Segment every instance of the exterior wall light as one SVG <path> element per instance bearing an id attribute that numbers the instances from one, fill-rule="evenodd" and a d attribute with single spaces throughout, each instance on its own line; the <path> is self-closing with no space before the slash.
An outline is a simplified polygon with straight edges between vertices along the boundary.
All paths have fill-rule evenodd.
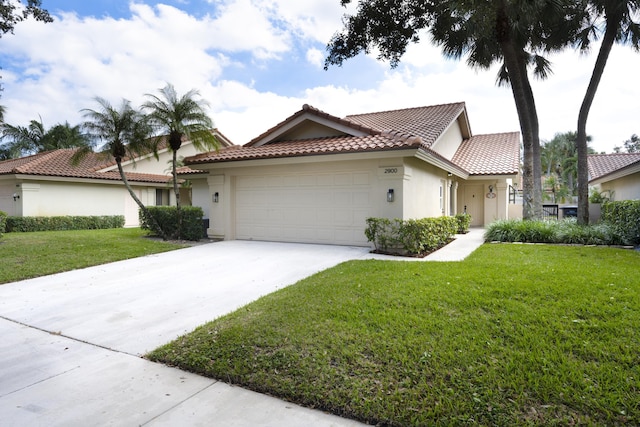
<path id="1" fill-rule="evenodd" d="M 20 195 L 16 193 L 13 193 L 13 200 L 16 201 L 19 199 L 20 199 Z"/>
<path id="2" fill-rule="evenodd" d="M 214 203 L 218 203 L 219 201 L 219 193 L 217 192 L 216 191 L 213 195 L 213 201 Z"/>
<path id="3" fill-rule="evenodd" d="M 389 189 L 387 193 L 387 202 L 393 202 L 394 200 L 394 189 Z"/>

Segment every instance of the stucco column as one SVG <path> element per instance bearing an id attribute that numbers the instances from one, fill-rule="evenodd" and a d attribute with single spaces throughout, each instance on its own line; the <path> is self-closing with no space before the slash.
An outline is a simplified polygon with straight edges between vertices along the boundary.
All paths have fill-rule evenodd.
<path id="1" fill-rule="evenodd" d="M 500 181 L 496 183 L 496 189 L 497 197 L 496 195 L 497 211 L 497 219 L 508 219 L 509 187 L 507 181 Z"/>
<path id="2" fill-rule="evenodd" d="M 450 181 L 450 213 L 453 217 L 457 214 L 457 194 L 459 183 L 456 181 Z"/>

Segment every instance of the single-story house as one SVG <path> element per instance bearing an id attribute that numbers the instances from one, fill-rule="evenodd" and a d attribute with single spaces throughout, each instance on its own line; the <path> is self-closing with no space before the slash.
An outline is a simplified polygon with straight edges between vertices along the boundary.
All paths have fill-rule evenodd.
<path id="1" fill-rule="evenodd" d="M 115 162 L 95 153 L 91 153 L 82 159 L 78 165 L 73 165 L 71 159 L 76 149 L 61 149 L 41 153 L 17 159 L 0 161 L 0 210 L 11 216 L 69 216 L 124 215 L 126 227 L 139 226 L 138 207 L 127 191 L 122 181 Z M 158 151 L 159 161 L 151 154 L 134 159 L 123 160 L 122 164 L 129 182 L 142 203 L 146 205 L 169 205 L 176 201 L 172 190 L 171 169 L 172 154 L 166 144 Z M 184 141 L 178 153 L 180 157 L 194 155 L 199 153 L 190 141 Z M 214 131 L 223 148 L 233 144 L 219 132 Z M 190 205 L 191 191 L 186 187 L 181 195 L 182 201 Z M 209 214 L 205 210 L 205 218 Z"/>
<path id="2" fill-rule="evenodd" d="M 200 171 L 199 178 L 206 181 L 210 220 L 208 235 L 213 238 L 318 243 L 369 246 L 364 232 L 367 217 L 410 218 L 436 217 L 466 212 L 472 215 L 472 226 L 482 226 L 495 220 L 521 215 L 523 207 L 509 208 L 510 192 L 520 170 L 520 137 L 518 132 L 472 136 L 464 102 L 356 115 L 339 118 L 308 105 L 246 144 L 185 158 L 185 165 Z"/>
<path id="3" fill-rule="evenodd" d="M 616 153 L 614 154 L 597 154 L 588 156 L 589 181 L 589 185 L 612 194 L 614 200 L 640 200 L 640 153 Z"/>

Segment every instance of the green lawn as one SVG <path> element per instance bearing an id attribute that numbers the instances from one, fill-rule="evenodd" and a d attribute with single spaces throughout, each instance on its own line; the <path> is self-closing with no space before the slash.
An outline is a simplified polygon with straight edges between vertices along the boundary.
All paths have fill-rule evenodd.
<path id="1" fill-rule="evenodd" d="M 121 229 L 35 232 L 23 233 L 6 233 L 0 240 L 0 284 L 106 263 L 131 258 L 177 249 L 185 246 L 172 243 L 153 240 L 145 237 L 148 232 L 135 228 Z"/>
<path id="2" fill-rule="evenodd" d="M 351 261 L 317 274 L 206 325 L 149 355 L 152 359 L 312 407 L 375 424 L 398 426 L 431 425 L 640 425 L 640 253 L 625 249 L 537 245 L 485 244 L 463 263 L 438 263 L 381 261 Z"/>

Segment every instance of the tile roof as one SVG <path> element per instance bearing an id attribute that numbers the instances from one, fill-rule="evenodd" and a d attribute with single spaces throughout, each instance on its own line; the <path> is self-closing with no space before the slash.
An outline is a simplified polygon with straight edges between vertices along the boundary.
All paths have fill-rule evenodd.
<path id="1" fill-rule="evenodd" d="M 520 165 L 520 134 L 517 132 L 481 135 L 474 136 L 468 139 L 464 140 L 451 161 L 466 170 L 472 175 L 509 175 L 518 173 Z"/>
<path id="2" fill-rule="evenodd" d="M 97 153 L 89 153 L 76 165 L 72 165 L 72 157 L 77 149 L 59 149 L 16 159 L 5 160 L 0 162 L 0 175 L 12 175 L 17 174 L 43 176 L 52 176 L 72 178 L 100 179 L 105 180 L 121 180 L 118 170 L 103 172 L 98 171 L 111 163 Z M 172 178 L 163 175 L 127 172 L 127 179 L 133 182 L 165 183 Z"/>
<path id="3" fill-rule="evenodd" d="M 429 148 L 455 120 L 465 111 L 465 103 L 454 103 L 427 107 L 421 107 L 366 114 L 348 116 L 343 120 L 307 105 L 301 110 L 245 145 L 225 148 L 217 152 L 202 153 L 185 159 L 185 164 L 195 166 L 209 163 L 232 162 L 236 161 L 350 153 L 373 152 L 407 149 L 419 150 L 438 162 L 448 163 L 451 169 L 466 174 L 517 174 L 519 170 L 520 141 L 519 133 L 474 136 L 464 141 L 454 159 L 446 159 Z M 269 134 L 277 131 L 304 114 L 313 114 L 366 133 L 365 137 L 349 135 L 279 141 L 275 138 L 269 141 Z M 256 145 L 259 141 L 263 145 Z"/>
<path id="4" fill-rule="evenodd" d="M 461 102 L 459 103 L 445 104 L 432 106 L 412 108 L 346 116 L 346 120 L 380 131 L 393 130 L 412 135 L 419 136 L 423 141 L 426 147 L 430 147 L 441 135 L 457 118 L 465 110 L 465 104 Z"/>
<path id="5" fill-rule="evenodd" d="M 640 162 L 640 153 L 618 153 L 614 154 L 597 154 L 588 156 L 588 163 L 589 177 L 590 181 L 598 179 L 622 169 Z"/>
<path id="6" fill-rule="evenodd" d="M 216 152 L 202 153 L 185 159 L 185 164 L 194 165 L 206 163 L 273 158 L 292 157 L 328 154 L 349 153 L 401 149 L 418 148 L 422 145 L 421 138 L 388 133 L 383 135 L 372 135 L 360 137 L 350 136 L 332 137 L 287 141 L 267 144 L 256 147 L 248 146 L 235 146 L 226 148 Z"/>
<path id="7" fill-rule="evenodd" d="M 243 146 L 248 147 L 255 146 L 257 143 L 270 134 L 275 132 L 302 116 L 306 114 L 311 114 L 318 117 L 329 120 L 334 122 L 354 129 L 355 130 L 371 135 L 379 134 L 380 132 L 352 121 L 340 118 L 327 113 L 305 103 L 301 109 L 281 122 L 261 134 Z"/>

